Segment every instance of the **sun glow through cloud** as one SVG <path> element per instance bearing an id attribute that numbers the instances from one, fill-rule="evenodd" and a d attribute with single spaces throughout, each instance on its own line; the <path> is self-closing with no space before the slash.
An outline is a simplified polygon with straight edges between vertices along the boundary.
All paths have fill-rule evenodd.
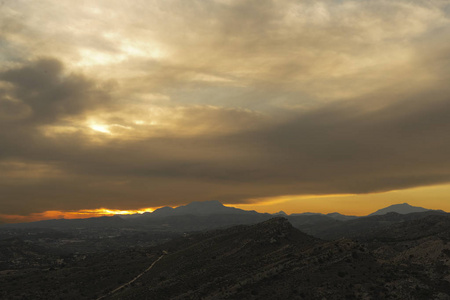
<path id="1" fill-rule="evenodd" d="M 91 124 L 89 127 L 95 131 L 101 132 L 104 133 L 111 134 L 111 133 L 108 128 L 109 127 L 105 125 L 95 124 Z"/>
<path id="2" fill-rule="evenodd" d="M 419 190 L 414 188 L 450 183 L 449 103 L 450 5 L 446 0 L 338 1 L 246 1 L 230 0 L 198 1 L 192 6 L 182 0 L 164 1 L 67 1 L 44 0 L 40 1 L 3 1 L 0 10 L 1 63 L 0 68 L 0 212 L 13 218 L 83 217 L 115 213 L 108 208 L 127 208 L 124 202 L 133 198 L 133 208 L 183 205 L 191 201 L 226 200 L 231 205 L 247 209 L 294 212 L 312 211 L 363 214 L 388 203 L 406 202 L 424 207 L 449 209 L 448 188 Z M 102 210 L 83 210 L 88 207 L 107 207 Z"/>

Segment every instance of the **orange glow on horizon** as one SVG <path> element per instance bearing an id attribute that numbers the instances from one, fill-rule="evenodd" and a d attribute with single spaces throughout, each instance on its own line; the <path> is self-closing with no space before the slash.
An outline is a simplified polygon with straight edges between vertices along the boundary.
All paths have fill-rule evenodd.
<path id="1" fill-rule="evenodd" d="M 57 211 L 59 210 L 46 211 L 38 213 L 34 213 L 27 215 L 14 215 L 0 214 L 0 219 L 7 223 L 15 223 L 30 222 L 53 219 L 78 219 L 96 217 L 107 216 L 122 215 L 141 214 L 147 212 L 152 212 L 157 208 L 141 208 L 137 210 L 122 210 L 102 208 L 96 209 L 84 209 L 76 211 Z"/>
<path id="2" fill-rule="evenodd" d="M 403 190 L 396 190 L 385 192 L 366 194 L 341 194 L 319 195 L 288 195 L 264 198 L 248 199 L 246 203 L 223 203 L 225 206 L 238 208 L 246 210 L 254 210 L 261 213 L 267 212 L 274 213 L 283 210 L 288 214 L 295 213 L 311 212 L 318 213 L 328 213 L 337 212 L 347 215 L 351 215 L 364 216 L 377 210 L 394 204 L 407 203 L 413 206 L 418 206 L 430 209 L 438 209 L 450 212 L 450 203 L 449 199 L 450 191 L 450 184 L 412 188 Z M 156 206 L 148 208 L 142 208 L 134 210 L 123 210 L 102 208 L 94 209 L 84 209 L 76 211 L 61 211 L 55 210 L 36 213 L 32 213 L 28 215 L 14 215 L 0 214 L 0 222 L 9 223 L 16 223 L 29 222 L 52 219 L 75 219 L 105 216 L 122 215 L 151 212 L 163 206 Z M 174 208 L 177 206 L 170 206 Z"/>
<path id="3" fill-rule="evenodd" d="M 288 214 L 295 213 L 311 212 L 318 213 L 331 213 L 336 212 L 347 215 L 363 216 L 385 207 L 396 204 L 407 203 L 413 206 L 417 206 L 432 209 L 442 210 L 450 212 L 450 203 L 448 195 L 450 195 L 450 184 L 444 184 L 442 185 L 435 185 L 383 192 L 363 194 L 346 194 L 312 195 L 288 195 L 264 198 L 251 199 L 248 203 L 237 204 L 232 206 L 246 210 L 254 210 L 261 213 L 275 213 L 281 210 Z"/>

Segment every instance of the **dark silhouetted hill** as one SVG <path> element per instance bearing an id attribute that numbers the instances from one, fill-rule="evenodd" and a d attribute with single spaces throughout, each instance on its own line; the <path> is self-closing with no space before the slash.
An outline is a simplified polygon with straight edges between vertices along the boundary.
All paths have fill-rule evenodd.
<path id="1" fill-rule="evenodd" d="M 386 261 L 379 261 L 376 248 L 372 253 L 365 245 L 346 239 L 330 242 L 322 241 L 298 231 L 284 218 L 276 218 L 255 225 L 243 226 L 191 236 L 162 246 L 170 252 L 141 278 L 139 283 L 116 294 L 112 299 L 311 299 L 387 299 L 391 298 L 404 299 L 429 299 L 448 295 L 450 284 L 444 280 L 449 273 L 437 271 L 432 267 L 419 271 L 420 265 L 409 266 L 399 262 L 392 258 Z"/>
<path id="2" fill-rule="evenodd" d="M 127 230 L 140 230 L 156 232 L 175 233 L 183 233 L 197 231 L 203 231 L 229 227 L 237 225 L 250 225 L 265 221 L 275 216 L 267 213 L 259 213 L 225 206 L 218 201 L 207 201 L 205 202 L 195 202 L 175 208 L 165 207 L 156 210 L 152 213 L 137 214 L 124 216 L 100 217 L 96 218 L 67 220 L 63 219 L 15 224 L 6 224 L 0 225 L 0 229 L 5 228 L 49 228 L 61 230 L 98 229 L 110 230 L 112 228 Z M 365 217 L 348 216 L 337 213 L 324 214 L 312 213 L 292 214 L 288 216 L 279 211 L 278 215 L 286 216 L 293 226 L 308 234 L 324 239 L 331 240 L 341 238 L 355 238 L 366 235 L 399 222 L 424 218 L 429 215 L 446 214 L 442 211 L 413 207 L 407 204 L 401 204 L 388 207 L 380 210 L 375 213 Z M 405 213 L 417 210 L 423 212 Z M 401 213 L 390 211 L 392 210 L 401 211 Z"/>
<path id="3" fill-rule="evenodd" d="M 305 231 L 312 235 L 316 236 L 320 238 L 330 240 L 342 238 L 356 238 L 363 237 L 381 229 L 386 228 L 394 224 L 408 221 L 421 219 L 431 215 L 450 215 L 446 213 L 439 211 L 428 210 L 428 211 L 418 213 L 400 214 L 393 212 L 381 215 L 368 216 L 346 221 L 326 222 L 321 222 L 307 228 L 305 228 Z"/>
<path id="4" fill-rule="evenodd" d="M 346 239 L 324 241 L 306 234 L 293 227 L 286 218 L 278 217 L 253 225 L 240 225 L 229 228 L 188 235 L 152 248 L 137 248 L 76 256 L 71 260 L 51 268 L 40 269 L 12 270 L 0 273 L 0 299 L 96 299 L 122 286 L 124 287 L 104 299 L 334 299 L 448 299 L 450 294 L 449 271 L 448 215 L 430 215 L 423 218 L 394 224 L 391 239 L 382 242 L 377 236 L 362 243 Z M 424 229 L 428 233 L 416 234 Z M 396 241 L 401 236 L 404 240 Z"/>
<path id="5" fill-rule="evenodd" d="M 386 207 L 376 211 L 376 212 L 369 214 L 368 216 L 382 215 L 393 212 L 400 214 L 405 214 L 423 212 L 429 211 L 429 209 L 427 209 L 420 207 L 412 206 L 407 203 L 402 203 L 404 204 L 397 204 Z"/>
<path id="6" fill-rule="evenodd" d="M 413 220 L 408 220 L 404 222 L 394 224 L 386 228 L 377 231 L 370 234 L 365 237 L 365 240 L 376 240 L 386 242 L 395 242 L 416 240 L 426 238 L 431 236 L 436 237 L 445 241 L 450 241 L 450 214 L 430 214 L 422 218 Z"/>
<path id="7" fill-rule="evenodd" d="M 258 214 L 254 211 L 248 211 L 231 207 L 224 206 L 221 202 L 217 201 L 206 201 L 202 202 L 193 202 L 188 204 L 184 206 L 179 206 L 175 208 L 167 207 L 163 207 L 156 210 L 152 213 L 146 214 L 146 217 L 162 217 L 184 215 L 196 215 L 194 216 L 225 214 Z"/>

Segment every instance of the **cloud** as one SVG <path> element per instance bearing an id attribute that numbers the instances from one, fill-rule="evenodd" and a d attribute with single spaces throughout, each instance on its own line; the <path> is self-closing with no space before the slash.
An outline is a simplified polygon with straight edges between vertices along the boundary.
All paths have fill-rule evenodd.
<path id="1" fill-rule="evenodd" d="M 374 110 L 363 105 L 364 99 L 328 104 L 316 109 L 287 115 L 284 121 L 261 118 L 251 112 L 205 107 L 183 109 L 179 121 L 159 135 L 141 135 L 137 139 L 103 136 L 101 143 L 80 132 L 49 137 L 38 135 L 43 141 L 26 150 L 29 141 L 14 147 L 22 150 L 20 159 L 41 161 L 44 165 L 30 169 L 43 174 L 31 180 L 26 180 L 26 172 L 16 172 L 22 179 L 11 182 L 13 172 L 6 170 L 3 174 L 11 180 L 3 184 L 3 209 L 22 210 L 32 211 L 45 205 L 54 209 L 73 209 L 90 206 L 105 206 L 115 208 L 160 206 L 167 203 L 178 204 L 196 200 L 221 199 L 230 203 L 263 196 L 274 196 L 282 194 L 309 194 L 366 193 L 448 182 L 450 177 L 447 155 L 449 148 L 447 137 L 450 123 L 446 117 L 450 112 L 450 102 L 443 87 L 439 92 L 422 94 L 394 101 L 390 105 Z"/>
<path id="2" fill-rule="evenodd" d="M 0 12 L 0 41 L 6 50 L 0 71 L 0 210 L 4 213 L 18 214 L 49 210 L 71 210 L 103 207 L 122 209 L 182 204 L 190 201 L 218 199 L 231 203 L 243 203 L 250 199 L 292 194 L 336 194 L 367 193 L 449 182 L 449 87 L 449 8 L 445 1 L 381 1 L 376 3 L 356 1 L 196 1 L 173 1 L 137 1 L 132 4 L 115 1 L 79 5 L 42 1 L 34 3 L 9 0 Z"/>
<path id="3" fill-rule="evenodd" d="M 30 111 L 27 121 L 38 124 L 45 124 L 52 123 L 62 118 L 82 114 L 85 110 L 94 108 L 102 101 L 107 101 L 107 95 L 98 90 L 92 83 L 82 76 L 71 74 L 67 75 L 63 73 L 63 66 L 57 59 L 41 59 L 21 68 L 9 70 L 0 73 L 0 80 L 10 84 L 10 88 L 3 92 L 2 104 L 12 113 L 21 114 L 25 109 Z"/>

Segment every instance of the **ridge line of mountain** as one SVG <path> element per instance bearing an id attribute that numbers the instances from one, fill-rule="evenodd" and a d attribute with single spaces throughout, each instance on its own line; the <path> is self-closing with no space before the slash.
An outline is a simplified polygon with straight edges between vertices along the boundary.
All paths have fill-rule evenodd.
<path id="1" fill-rule="evenodd" d="M 406 203 L 388 206 L 366 216 L 350 216 L 341 214 L 336 212 L 326 214 L 305 212 L 307 213 L 295 213 L 288 215 L 282 211 L 274 214 L 264 213 L 260 213 L 253 210 L 250 211 L 224 205 L 218 201 L 207 201 L 203 202 L 193 202 L 186 205 L 174 208 L 166 206 L 158 209 L 151 213 L 124 215 L 104 216 L 88 218 L 74 219 L 56 219 L 44 220 L 26 223 L 4 224 L 0 224 L 0 228 L 15 227 L 53 227 L 64 226 L 68 227 L 81 226 L 106 227 L 123 227 L 129 225 L 161 225 L 162 220 L 172 223 L 175 227 L 179 227 L 183 224 L 192 225 L 193 222 L 198 225 L 187 228 L 193 230 L 202 230 L 209 227 L 208 222 L 213 223 L 218 223 L 217 227 L 241 224 L 250 224 L 268 219 L 275 216 L 280 216 L 287 217 L 298 226 L 305 226 L 317 224 L 318 222 L 330 225 L 334 222 L 340 226 L 340 222 L 369 219 L 377 220 L 380 218 L 389 218 L 393 220 L 404 219 L 406 215 L 418 213 L 424 214 L 429 213 L 446 214 L 446 212 L 439 210 L 433 210 L 412 206 Z M 400 215 L 395 218 L 395 214 Z"/>

